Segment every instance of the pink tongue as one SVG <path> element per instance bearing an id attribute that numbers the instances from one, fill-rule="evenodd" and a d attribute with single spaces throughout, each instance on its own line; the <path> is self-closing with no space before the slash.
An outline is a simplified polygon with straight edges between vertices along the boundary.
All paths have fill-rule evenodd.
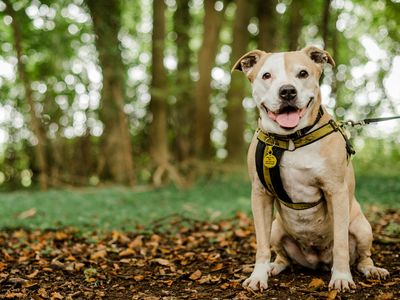
<path id="1" fill-rule="evenodd" d="M 276 118 L 276 122 L 282 127 L 289 128 L 293 128 L 297 126 L 299 122 L 300 118 L 299 112 L 295 111 L 290 111 L 292 112 L 282 113 L 277 115 Z"/>

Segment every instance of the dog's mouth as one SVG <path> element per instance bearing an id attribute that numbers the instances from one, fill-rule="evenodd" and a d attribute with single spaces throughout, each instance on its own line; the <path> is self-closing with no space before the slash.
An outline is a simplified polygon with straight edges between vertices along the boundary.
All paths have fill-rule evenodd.
<path id="1" fill-rule="evenodd" d="M 307 109 L 310 105 L 313 99 L 313 96 L 308 103 L 307 106 L 301 109 L 296 106 L 290 105 L 289 104 L 282 107 L 276 112 L 271 112 L 273 111 L 268 110 L 264 103 L 262 105 L 265 110 L 270 118 L 271 119 L 279 124 L 279 126 L 285 129 L 291 129 L 295 128 L 299 124 L 300 120 L 304 115 Z"/>

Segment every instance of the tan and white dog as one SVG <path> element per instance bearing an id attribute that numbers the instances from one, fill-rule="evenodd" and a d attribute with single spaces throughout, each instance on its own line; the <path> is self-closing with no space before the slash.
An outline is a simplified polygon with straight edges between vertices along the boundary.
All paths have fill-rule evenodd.
<path id="1" fill-rule="evenodd" d="M 265 188 L 261 182 L 256 170 L 255 153 L 258 141 L 256 133 L 248 151 L 248 167 L 252 185 L 252 209 L 255 226 L 257 245 L 255 267 L 250 277 L 244 281 L 243 286 L 256 290 L 262 290 L 267 288 L 268 277 L 279 274 L 292 263 L 315 269 L 322 266 L 330 266 L 332 274 L 328 289 L 348 290 L 355 287 L 350 270 L 350 265 L 357 262 L 357 269 L 367 277 L 386 278 L 389 274 L 386 269 L 375 267 L 371 258 L 372 230 L 354 195 L 355 183 L 353 169 L 346 150 L 346 141 L 338 130 L 306 146 L 290 151 L 285 151 L 279 166 L 282 185 L 293 202 L 316 202 L 323 197 L 323 202 L 309 209 L 296 210 L 281 204 L 272 193 Z M 313 131 L 333 119 L 321 105 L 319 82 L 325 62 L 334 66 L 334 61 L 329 53 L 311 45 L 299 51 L 278 53 L 268 53 L 258 50 L 251 51 L 239 59 L 233 68 L 244 72 L 252 84 L 252 94 L 259 110 L 260 117 L 259 128 L 267 135 L 288 136 L 311 125 Z M 275 262 L 270 262 L 272 249 L 276 254 Z M 273 221 L 273 208 L 274 204 L 277 210 Z M 323 114 L 317 118 L 321 106 Z"/>

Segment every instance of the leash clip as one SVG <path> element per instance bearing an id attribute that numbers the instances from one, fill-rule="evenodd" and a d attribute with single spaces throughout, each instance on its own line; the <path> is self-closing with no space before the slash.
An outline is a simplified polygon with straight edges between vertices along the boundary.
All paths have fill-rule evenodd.
<path id="1" fill-rule="evenodd" d="M 351 120 L 346 120 L 348 121 L 344 121 L 340 122 L 344 125 L 345 125 L 349 126 L 354 127 L 358 125 L 362 126 L 366 125 L 366 122 L 364 120 L 356 121 L 358 122 Z"/>

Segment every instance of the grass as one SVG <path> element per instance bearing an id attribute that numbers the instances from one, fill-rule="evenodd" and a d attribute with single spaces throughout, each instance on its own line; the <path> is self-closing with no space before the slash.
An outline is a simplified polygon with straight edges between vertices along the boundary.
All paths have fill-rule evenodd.
<path id="1" fill-rule="evenodd" d="M 132 189 L 120 187 L 71 189 L 67 190 L 52 190 L 47 192 L 27 191 L 8 192 L 0 194 L 0 228 L 14 228 L 23 227 L 33 229 L 38 228 L 42 229 L 66 227 L 70 226 L 85 230 L 95 230 L 104 231 L 113 229 L 132 230 L 138 225 L 149 226 L 157 219 L 174 214 L 178 214 L 190 218 L 211 220 L 219 218 L 229 218 L 239 211 L 250 213 L 250 183 L 242 177 L 237 176 L 209 181 L 200 181 L 187 190 L 179 190 L 171 185 L 160 189 Z M 357 197 L 363 206 L 376 205 L 387 207 L 400 208 L 400 175 L 386 176 L 383 174 L 371 172 L 357 176 Z M 30 215 L 24 217 L 22 213 L 29 211 Z"/>
<path id="2" fill-rule="evenodd" d="M 216 218 L 233 216 L 236 211 L 250 211 L 249 197 L 250 193 L 250 186 L 246 180 L 236 179 L 223 179 L 207 182 L 199 182 L 187 190 L 179 190 L 172 186 L 156 189 L 138 190 L 121 187 L 97 188 L 89 188 L 70 190 L 53 190 L 45 192 L 20 191 L 0 194 L 0 228 L 13 228 L 22 226 L 28 228 L 56 228 L 68 226 L 77 227 L 81 229 L 101 230 L 118 229 L 132 229 L 139 224 L 146 226 L 151 225 L 153 221 L 172 214 L 178 214 L 191 218 L 212 220 Z M 32 217 L 24 218 L 20 214 L 34 208 L 36 212 Z"/>

